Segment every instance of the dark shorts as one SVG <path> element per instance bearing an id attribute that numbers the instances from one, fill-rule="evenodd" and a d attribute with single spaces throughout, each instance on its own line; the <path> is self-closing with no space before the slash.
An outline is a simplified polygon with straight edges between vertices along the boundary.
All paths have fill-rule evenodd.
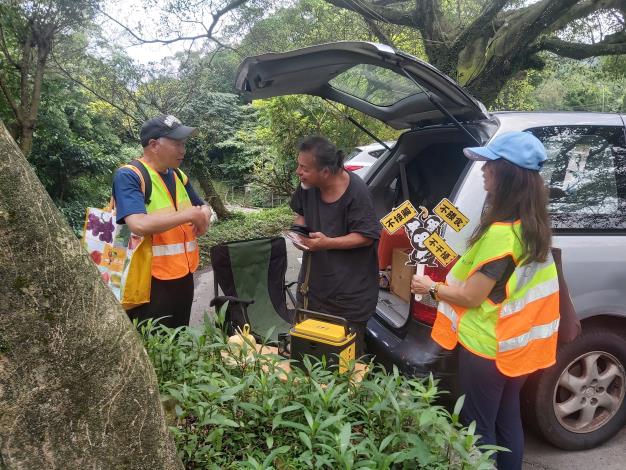
<path id="1" fill-rule="evenodd" d="M 194 292 L 194 285 L 193 274 L 191 273 L 181 278 L 172 280 L 160 280 L 153 277 L 151 285 L 151 302 L 126 311 L 131 320 L 136 319 L 140 321 L 150 318 L 162 318 L 158 321 L 164 325 L 173 328 L 180 326 L 187 326 L 189 322 Z"/>

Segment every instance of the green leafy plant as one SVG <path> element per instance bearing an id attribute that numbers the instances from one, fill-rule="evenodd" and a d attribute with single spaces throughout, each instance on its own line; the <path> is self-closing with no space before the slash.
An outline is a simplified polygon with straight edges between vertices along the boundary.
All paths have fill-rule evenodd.
<path id="1" fill-rule="evenodd" d="M 233 361 L 223 361 L 228 338 L 207 319 L 203 327 L 170 329 L 151 321 L 139 326 L 145 346 L 157 372 L 164 406 L 181 458 L 189 469 L 303 469 L 316 468 L 353 469 L 360 468 L 381 469 L 402 468 L 457 469 L 493 468 L 490 456 L 496 448 L 477 448 L 473 427 L 463 428 L 459 423 L 460 400 L 452 414 L 435 402 L 439 392 L 432 377 L 421 379 L 404 377 L 395 369 L 390 373 L 372 365 L 362 381 L 355 382 L 353 372 L 340 374 L 316 360 L 305 359 L 302 369 L 295 367 L 288 373 L 279 367 L 280 357 L 275 355 L 256 355 L 254 361 L 246 360 L 244 352 Z"/>

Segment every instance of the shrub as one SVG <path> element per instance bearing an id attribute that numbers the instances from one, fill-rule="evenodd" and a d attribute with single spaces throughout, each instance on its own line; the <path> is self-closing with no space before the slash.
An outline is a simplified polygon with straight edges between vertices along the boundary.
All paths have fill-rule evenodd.
<path id="1" fill-rule="evenodd" d="M 211 226 L 206 236 L 200 239 L 200 245 L 202 264 L 204 265 L 210 260 L 209 249 L 216 244 L 237 240 L 241 240 L 275 236 L 290 226 L 294 219 L 293 211 L 288 206 L 282 206 L 271 209 L 265 209 L 255 212 L 234 212 L 232 217 L 224 221 L 219 221 Z"/>
<path id="2" fill-rule="evenodd" d="M 459 402 L 453 414 L 433 403 L 438 393 L 434 379 L 403 378 L 395 369 L 391 374 L 374 367 L 360 383 L 355 383 L 349 375 L 327 370 L 321 362 L 305 360 L 305 370 L 295 369 L 286 375 L 277 366 L 278 356 L 259 356 L 251 363 L 239 359 L 229 366 L 222 359 L 221 352 L 225 350 L 227 339 L 220 329 L 209 323 L 208 318 L 204 327 L 171 329 L 149 322 L 141 325 L 141 333 L 148 353 L 156 369 L 163 401 L 180 456 L 188 469 L 344 469 L 361 468 L 380 469 L 403 468 L 412 469 L 493 468 L 488 456 L 494 449 L 485 449 L 485 454 L 475 447 L 476 438 L 471 429 L 462 428 L 458 421 Z"/>

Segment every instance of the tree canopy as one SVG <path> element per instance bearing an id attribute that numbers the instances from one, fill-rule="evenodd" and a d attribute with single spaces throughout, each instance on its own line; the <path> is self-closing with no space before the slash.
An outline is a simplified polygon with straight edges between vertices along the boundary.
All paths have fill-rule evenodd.
<path id="1" fill-rule="evenodd" d="M 31 149 L 33 132 L 36 124 L 41 97 L 44 75 L 53 49 L 94 17 L 98 0 L 41 0 L 36 2 L 15 0 L 4 0 L 0 5 L 0 55 L 4 71 L 0 76 L 0 90 L 13 115 L 14 121 L 12 128 L 14 136 L 18 138 L 22 152 L 27 155 Z"/>
<path id="2" fill-rule="evenodd" d="M 394 25 L 419 31 L 427 58 L 430 62 L 468 88 L 474 95 L 488 104 L 493 103 L 508 80 L 520 72 L 543 69 L 545 60 L 541 53 L 550 52 L 565 58 L 581 59 L 626 53 L 626 31 L 624 21 L 626 14 L 626 3 L 622 0 L 542 0 L 530 2 L 510 0 L 457 1 L 429 0 L 420 1 L 404 0 L 325 0 L 336 6 L 353 11 L 375 25 Z M 593 28 L 597 36 L 590 38 L 578 34 L 581 22 L 600 22 L 604 28 Z M 377 34 L 380 41 L 394 45 L 388 35 Z"/>

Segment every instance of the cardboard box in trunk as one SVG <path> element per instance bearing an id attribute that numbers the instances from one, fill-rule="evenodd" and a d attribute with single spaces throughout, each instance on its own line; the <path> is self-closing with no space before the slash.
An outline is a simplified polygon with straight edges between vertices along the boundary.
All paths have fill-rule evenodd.
<path id="1" fill-rule="evenodd" d="M 394 249 L 392 257 L 391 280 L 391 291 L 393 293 L 407 302 L 410 302 L 411 293 L 410 290 L 410 286 L 411 278 L 415 272 L 415 266 L 407 266 L 406 264 L 409 259 L 410 250 L 398 249 Z"/>

